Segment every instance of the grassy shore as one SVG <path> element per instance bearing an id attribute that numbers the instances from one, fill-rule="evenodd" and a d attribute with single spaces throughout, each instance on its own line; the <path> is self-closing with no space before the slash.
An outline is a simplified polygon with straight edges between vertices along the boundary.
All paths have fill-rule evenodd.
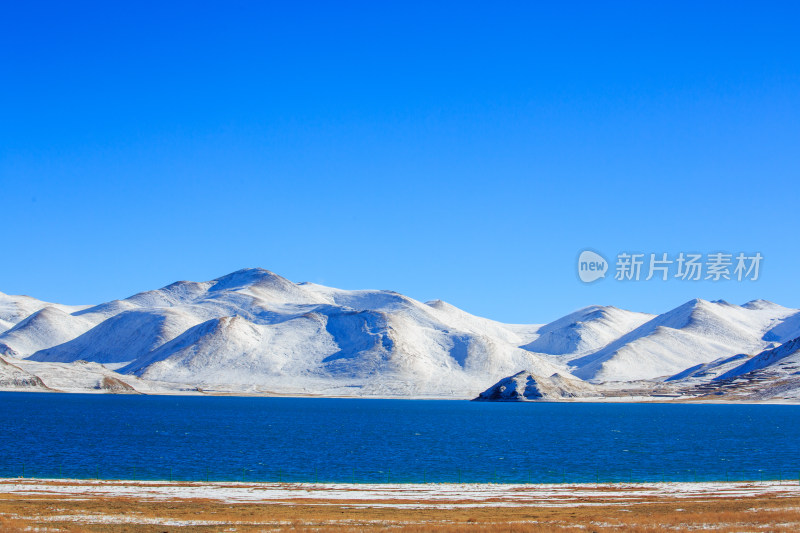
<path id="1" fill-rule="evenodd" d="M 388 528 L 399 531 L 488 531 L 539 532 L 563 530 L 656 532 L 707 529 L 722 531 L 800 531 L 800 487 L 797 482 L 733 483 L 667 483 L 552 485 L 439 484 L 399 485 L 206 483 L 0 479 L 0 531 L 32 531 L 106 532 L 217 531 L 376 531 Z"/>

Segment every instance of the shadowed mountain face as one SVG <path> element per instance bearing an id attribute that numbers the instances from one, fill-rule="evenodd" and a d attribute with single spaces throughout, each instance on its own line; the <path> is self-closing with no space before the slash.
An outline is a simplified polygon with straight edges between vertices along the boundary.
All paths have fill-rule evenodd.
<path id="1" fill-rule="evenodd" d="M 373 394 L 439 395 L 442 391 L 478 391 L 489 381 L 524 366 L 549 374 L 566 371 L 563 364 L 519 347 L 523 339 L 503 324 L 476 317 L 441 302 L 428 305 L 391 291 L 347 291 L 306 283 L 294 283 L 263 269 L 245 269 L 205 283 L 179 282 L 157 290 L 63 314 L 59 322 L 80 321 L 81 327 L 72 328 L 73 335 L 52 335 L 53 342 L 30 343 L 16 355 L 34 361 L 68 363 L 84 359 L 152 380 L 210 386 L 217 384 L 282 391 L 369 391 Z"/>
<path id="2" fill-rule="evenodd" d="M 470 396 L 503 378 L 527 370 L 543 387 L 574 386 L 573 376 L 595 381 L 647 379 L 672 375 L 691 367 L 743 353 L 759 353 L 797 330 L 799 311 L 759 300 L 742 306 L 696 300 L 658 316 L 599 306 L 585 308 L 545 325 L 509 325 L 478 317 L 439 300 L 422 303 L 392 291 L 366 290 L 349 291 L 307 283 L 295 283 L 263 269 L 246 269 L 206 282 L 182 282 L 90 307 L 68 307 L 0 293 L 0 353 L 19 360 L 58 363 L 88 361 L 150 380 L 204 386 L 225 385 L 240 389 L 327 394 Z M 559 374 L 559 384 L 552 384 L 552 375 Z"/>

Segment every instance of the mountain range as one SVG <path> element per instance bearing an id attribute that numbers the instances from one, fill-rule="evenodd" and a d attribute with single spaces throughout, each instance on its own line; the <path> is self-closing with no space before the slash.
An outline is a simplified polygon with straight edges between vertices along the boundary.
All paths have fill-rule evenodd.
<path id="1" fill-rule="evenodd" d="M 648 391 L 714 386 L 741 374 L 784 380 L 792 366 L 783 355 L 800 335 L 800 311 L 761 300 L 739 305 L 718 301 L 693 300 L 658 316 L 605 306 L 589 306 L 547 324 L 520 325 L 506 324 L 475 316 L 439 300 L 423 303 L 390 290 L 340 290 L 311 283 L 295 283 L 264 269 L 244 269 L 207 282 L 179 281 L 163 288 L 92 306 L 68 306 L 0 293 L 0 389 L 126 392 L 221 392 L 294 395 L 469 398 L 505 379 L 524 373 L 532 391 L 580 391 L 575 397 L 592 397 L 593 391 L 630 389 L 633 383 Z M 781 372 L 772 372 L 781 360 Z"/>

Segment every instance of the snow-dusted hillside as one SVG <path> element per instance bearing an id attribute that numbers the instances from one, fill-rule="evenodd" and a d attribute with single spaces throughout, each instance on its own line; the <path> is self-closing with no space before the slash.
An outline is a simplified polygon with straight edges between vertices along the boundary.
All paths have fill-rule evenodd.
<path id="1" fill-rule="evenodd" d="M 677 386 L 680 395 L 698 396 L 728 401 L 785 401 L 796 402 L 800 401 L 800 338 L 796 338 L 752 356 L 744 354 L 710 364 L 698 372 L 691 369 L 672 378 Z"/>
<path id="2" fill-rule="evenodd" d="M 800 338 L 796 338 L 755 355 L 740 354 L 693 366 L 665 379 L 642 380 L 593 384 L 575 378 L 558 375 L 543 377 L 524 371 L 503 379 L 479 395 L 475 400 L 488 401 L 530 401 L 553 400 L 597 401 L 758 402 L 800 402 Z"/>
<path id="3" fill-rule="evenodd" d="M 522 371 L 514 375 L 503 379 L 479 395 L 475 400 L 480 401 L 525 401 L 562 400 L 572 398 L 597 398 L 602 397 L 596 387 L 582 380 L 560 374 L 554 374 L 548 377 L 536 375 L 528 371 Z"/>
<path id="4" fill-rule="evenodd" d="M 563 364 L 519 347 L 524 340 L 508 326 L 472 315 L 440 301 L 422 303 L 392 291 L 346 291 L 309 283 L 293 283 L 264 269 L 245 269 L 206 283 L 179 282 L 164 288 L 81 310 L 61 318 L 65 329 L 74 320 L 100 322 L 63 343 L 54 342 L 30 355 L 29 360 L 68 363 L 79 359 L 94 362 L 153 381 L 196 384 L 204 388 L 225 387 L 271 392 L 343 395 L 416 396 L 470 396 L 501 377 L 525 367 L 546 375 L 566 371 Z M 16 345 L 23 346 L 25 337 L 15 339 Z M 34 344 L 31 332 L 28 345 Z"/>
<path id="5" fill-rule="evenodd" d="M 738 354 L 733 356 L 720 358 L 708 363 L 703 363 L 693 366 L 667 378 L 665 382 L 701 383 L 705 383 L 740 365 L 752 356 L 745 354 Z"/>
<path id="6" fill-rule="evenodd" d="M 0 293 L 0 354 L 13 364 L 5 370 L 11 382 L 23 378 L 25 372 L 40 378 L 45 388 L 67 390 L 94 387 L 98 379 L 121 380 L 140 391 L 200 389 L 236 392 L 361 396 L 432 397 L 470 398 L 502 379 L 526 371 L 545 387 L 556 373 L 569 385 L 575 377 L 598 382 L 672 379 L 676 384 L 705 383 L 743 362 L 733 356 L 757 353 L 789 340 L 800 328 L 800 311 L 759 300 L 742 305 L 694 300 L 659 316 L 593 305 L 544 325 L 504 324 L 470 314 L 440 300 L 423 303 L 392 291 L 338 289 L 310 283 L 294 283 L 264 269 L 244 269 L 207 282 L 183 281 L 96 306 L 70 307 Z M 92 376 L 78 379 L 79 372 L 89 372 Z M 81 384 L 70 388 L 71 379 Z"/>
<path id="7" fill-rule="evenodd" d="M 0 390 L 48 390 L 40 378 L 24 370 L 0 357 Z"/>
<path id="8" fill-rule="evenodd" d="M 800 377 L 800 337 L 776 347 L 766 350 L 715 378 L 718 381 L 735 378 L 746 375 L 796 376 Z"/>
<path id="9" fill-rule="evenodd" d="M 22 295 L 8 295 L 0 292 L 0 333 L 4 332 L 12 327 L 35 312 L 46 307 L 51 307 L 67 313 L 71 313 L 78 312 L 84 308 L 80 306 L 67 306 L 41 301 L 31 297 Z"/>
<path id="10" fill-rule="evenodd" d="M 40 350 L 72 339 L 90 329 L 94 324 L 88 320 L 79 316 L 75 316 L 53 306 L 47 306 L 38 310 L 0 334 L 0 354 L 15 357 L 26 357 Z"/>
<path id="11" fill-rule="evenodd" d="M 609 306 L 591 306 L 572 313 L 539 328 L 536 332 L 536 338 L 522 347 L 531 351 L 553 355 L 563 355 L 570 359 L 583 354 L 594 352 L 653 318 L 653 315 L 628 311 Z"/>
<path id="12" fill-rule="evenodd" d="M 763 302 L 752 303 L 740 306 L 721 301 L 712 302 L 696 299 L 652 319 L 593 353 L 571 360 L 575 376 L 596 381 L 649 379 L 673 374 L 691 366 L 742 353 L 757 353 L 770 345 L 771 332 L 798 311 Z"/>
<path id="13" fill-rule="evenodd" d="M 0 358 L 0 390 L 16 390 L 50 392 L 96 393 L 117 393 L 130 394 L 134 393 L 153 394 L 187 394 L 198 393 L 194 387 L 186 385 L 166 383 L 156 383 L 143 380 L 135 376 L 121 375 L 100 364 L 81 361 L 70 363 L 38 362 L 27 359 L 10 358 Z"/>

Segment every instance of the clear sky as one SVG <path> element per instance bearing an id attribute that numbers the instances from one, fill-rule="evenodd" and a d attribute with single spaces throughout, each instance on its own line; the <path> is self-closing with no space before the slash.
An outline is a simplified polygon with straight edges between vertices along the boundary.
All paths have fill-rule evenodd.
<path id="1" fill-rule="evenodd" d="M 341 2 L 33 2 L 5 2 L 0 20 L 0 291 L 66 303 L 95 303 L 162 286 L 179 279 L 207 280 L 244 267 L 261 266 L 295 281 L 312 281 L 339 287 L 393 289 L 423 301 L 439 297 L 475 314 L 510 322 L 545 322 L 585 305 L 604 304 L 662 313 L 694 297 L 742 302 L 761 297 L 799 308 L 797 208 L 800 203 L 800 10 L 796 2 Z M 759 281 L 686 282 L 579 282 L 576 259 L 584 247 L 599 251 L 612 261 L 617 252 L 760 252 L 764 257 Z"/>

